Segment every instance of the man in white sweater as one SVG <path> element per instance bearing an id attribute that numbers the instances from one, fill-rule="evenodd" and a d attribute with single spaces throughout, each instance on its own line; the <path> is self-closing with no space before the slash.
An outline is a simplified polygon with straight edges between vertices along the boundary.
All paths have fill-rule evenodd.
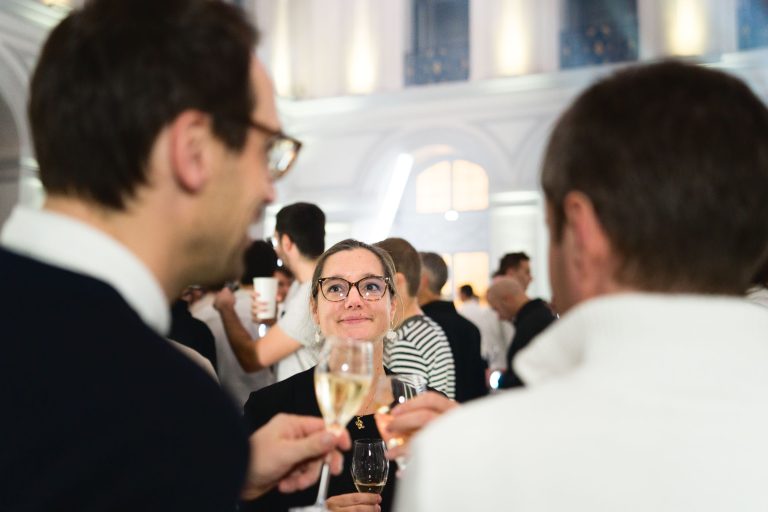
<path id="1" fill-rule="evenodd" d="M 548 145 L 542 173 L 550 238 L 550 276 L 557 308 L 564 316 L 516 357 L 515 368 L 529 387 L 463 406 L 435 422 L 416 437 L 408 473 L 399 490 L 398 510 L 423 512 L 461 510 L 568 511 L 663 511 L 768 510 L 768 438 L 768 342 L 768 312 L 742 298 L 751 278 L 768 254 L 768 110 L 743 82 L 722 72 L 680 63 L 665 62 L 621 71 L 587 89 L 558 121 Z M 437 397 L 427 396 L 405 404 L 398 415 L 401 426 L 413 408 L 435 405 Z"/>

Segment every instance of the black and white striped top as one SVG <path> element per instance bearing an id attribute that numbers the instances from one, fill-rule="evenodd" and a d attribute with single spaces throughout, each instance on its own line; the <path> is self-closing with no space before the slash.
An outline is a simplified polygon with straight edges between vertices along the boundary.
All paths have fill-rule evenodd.
<path id="1" fill-rule="evenodd" d="M 385 343 L 385 365 L 394 373 L 422 375 L 427 378 L 428 386 L 445 394 L 451 399 L 455 399 L 455 369 L 452 353 L 446 336 L 442 328 L 431 319 L 423 315 L 418 315 L 406 319 L 396 331 L 397 341 Z"/>

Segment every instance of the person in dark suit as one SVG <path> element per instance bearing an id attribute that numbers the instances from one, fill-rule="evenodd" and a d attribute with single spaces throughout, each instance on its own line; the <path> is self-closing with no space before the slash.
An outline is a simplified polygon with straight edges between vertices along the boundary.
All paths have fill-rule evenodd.
<path id="1" fill-rule="evenodd" d="M 499 277 L 487 291 L 488 302 L 497 313 L 501 320 L 512 322 L 515 327 L 515 332 L 507 352 L 507 367 L 501 376 L 499 382 L 499 388 L 509 388 L 522 386 L 524 383 L 515 372 L 513 366 L 513 361 L 517 353 L 528 345 L 530 341 L 557 319 L 549 305 L 541 299 L 531 299 L 517 279 L 506 277 Z"/>
<path id="2" fill-rule="evenodd" d="M 0 401 L 5 405 L 0 430 L 0 510 L 155 511 L 217 512 L 233 510 L 240 495 L 258 496 L 277 484 L 283 492 L 305 487 L 315 480 L 323 458 L 337 446 L 349 447 L 348 436 L 331 437 L 317 418 L 278 416 L 248 438 L 234 406 L 215 382 L 164 338 L 169 328 L 169 304 L 189 283 L 210 284 L 238 276 L 249 225 L 274 195 L 273 180 L 287 171 L 299 146 L 280 132 L 270 80 L 252 53 L 257 36 L 239 9 L 227 3 L 202 0 L 94 0 L 72 12 L 49 34 L 32 77 L 29 99 L 30 124 L 46 198 L 42 210 L 17 206 L 0 235 L 0 278 L 4 292 L 0 301 L 3 342 L 0 351 Z M 40 289 L 58 300 L 41 306 Z M 291 147 L 289 154 L 273 154 Z"/>
<path id="3" fill-rule="evenodd" d="M 458 402 L 462 403 L 488 394 L 485 377 L 487 366 L 481 355 L 481 337 L 479 329 L 471 322 L 457 312 L 453 303 L 441 299 L 441 290 L 447 281 L 448 275 L 447 265 L 441 256 L 433 252 L 420 252 L 422 265 L 420 285 L 418 295 L 419 305 L 427 316 L 433 319 L 444 331 L 448 339 L 454 360 L 456 380 L 455 397 Z"/>
<path id="4" fill-rule="evenodd" d="M 383 363 L 385 337 L 390 330 L 394 320 L 396 291 L 394 263 L 386 251 L 355 240 L 346 240 L 336 244 L 320 256 L 311 281 L 311 314 L 322 336 L 334 336 L 345 339 L 374 341 L 374 380 L 361 408 L 345 428 L 352 439 L 382 438 L 372 415 L 377 407 L 375 392 L 377 381 L 387 373 Z M 244 408 L 246 421 L 251 430 L 261 427 L 275 414 L 283 412 L 320 417 L 321 411 L 314 395 L 314 367 L 252 394 Z M 356 492 L 350 473 L 351 455 L 347 453 L 341 475 L 331 479 L 326 507 L 332 511 L 343 510 L 353 506 L 360 511 L 390 510 L 395 488 L 394 469 L 390 469 L 387 483 L 381 495 Z M 306 490 L 289 495 L 273 491 L 255 501 L 244 503 L 243 510 L 279 512 L 292 507 L 309 505 L 315 502 L 319 486 L 315 485 Z"/>
<path id="5" fill-rule="evenodd" d="M 194 350 L 210 362 L 215 372 L 217 368 L 217 362 L 215 340 L 211 331 L 205 322 L 193 317 L 189 309 L 189 303 L 185 300 L 181 298 L 173 302 L 171 306 L 171 325 L 168 338 Z"/>

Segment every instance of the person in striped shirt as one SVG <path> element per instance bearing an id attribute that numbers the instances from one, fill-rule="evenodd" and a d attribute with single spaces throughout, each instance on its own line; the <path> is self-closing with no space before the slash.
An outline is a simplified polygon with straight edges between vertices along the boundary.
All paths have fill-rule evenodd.
<path id="1" fill-rule="evenodd" d="M 384 360 L 385 366 L 395 373 L 424 375 L 428 382 L 428 386 L 443 393 L 451 399 L 455 399 L 455 366 L 449 343 L 444 331 L 438 324 L 424 314 L 418 304 L 417 295 L 421 274 L 421 262 L 419 254 L 411 244 L 402 238 L 389 238 L 373 245 L 386 250 L 394 261 L 396 270 L 395 279 L 397 288 L 400 292 L 395 319 L 397 327 L 394 338 L 385 344 Z"/>

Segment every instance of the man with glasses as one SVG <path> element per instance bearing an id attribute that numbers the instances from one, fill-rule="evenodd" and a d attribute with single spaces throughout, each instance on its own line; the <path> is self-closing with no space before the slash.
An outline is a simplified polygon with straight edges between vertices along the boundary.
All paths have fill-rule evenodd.
<path id="1" fill-rule="evenodd" d="M 285 298 L 284 313 L 262 338 L 253 339 L 236 314 L 234 295 L 226 288 L 218 293 L 214 305 L 219 312 L 232 349 L 245 372 L 255 372 L 276 364 L 276 380 L 281 381 L 316 365 L 315 353 L 310 349 L 316 341 L 316 329 L 309 310 L 311 281 L 317 260 L 324 250 L 325 228 L 325 213 L 315 204 L 299 202 L 283 207 L 277 214 L 274 239 L 276 252 L 283 263 L 297 278 Z M 260 303 L 257 296 L 253 306 L 258 310 Z"/>
<path id="2" fill-rule="evenodd" d="M 273 181 L 289 170 L 300 145 L 280 132 L 271 83 L 252 53 L 256 35 L 239 10 L 226 3 L 201 0 L 95 0 L 73 12 L 53 30 L 43 49 L 31 82 L 29 114 L 41 179 L 48 195 L 42 210 L 18 207 L 1 232 L 0 279 L 5 290 L 0 308 L 4 330 L 0 368 L 4 420 L 0 429 L 0 507 L 4 510 L 149 510 L 232 511 L 239 496 L 254 497 L 277 485 L 285 492 L 311 485 L 326 454 L 350 442 L 324 433 L 321 419 L 280 415 L 247 439 L 237 410 L 211 378 L 163 339 L 169 327 L 169 302 L 191 283 L 206 285 L 231 279 L 240 273 L 247 228 L 274 197 Z M 54 299 L 42 311 L 38 304 L 41 288 Z"/>

